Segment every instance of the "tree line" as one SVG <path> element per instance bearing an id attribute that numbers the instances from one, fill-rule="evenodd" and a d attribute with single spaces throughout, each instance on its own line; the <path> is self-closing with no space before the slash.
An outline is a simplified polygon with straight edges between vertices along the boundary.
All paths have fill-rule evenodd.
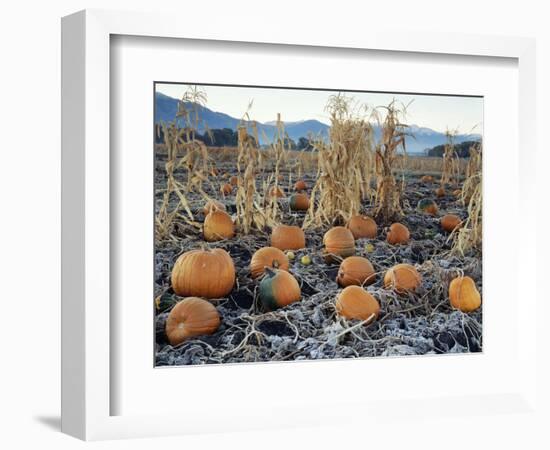
<path id="1" fill-rule="evenodd" d="M 212 147 L 236 147 L 238 144 L 238 133 L 232 129 L 228 128 L 224 128 L 220 129 L 213 129 L 201 134 L 201 133 L 195 131 L 195 139 L 205 143 L 205 145 Z M 294 150 L 304 150 L 309 151 L 313 149 L 309 139 L 304 137 L 300 137 L 297 142 L 287 136 L 284 141 L 285 147 Z M 161 125 L 157 124 L 155 126 L 155 143 L 160 144 L 164 142 L 164 134 Z M 251 139 L 255 139 L 252 135 Z"/>
<path id="2" fill-rule="evenodd" d="M 478 141 L 466 141 L 461 143 L 454 145 L 454 150 L 456 155 L 461 158 L 468 158 L 470 155 L 470 148 L 475 145 L 479 143 Z M 442 157 L 444 153 L 445 145 L 438 145 L 426 151 L 428 156 L 438 157 Z"/>

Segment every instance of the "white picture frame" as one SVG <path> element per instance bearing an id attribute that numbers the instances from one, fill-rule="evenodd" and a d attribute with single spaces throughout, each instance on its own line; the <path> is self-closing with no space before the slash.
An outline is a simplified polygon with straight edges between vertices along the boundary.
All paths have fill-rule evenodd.
<path id="1" fill-rule="evenodd" d="M 374 417 L 382 411 L 389 420 L 403 414 L 392 411 L 391 405 L 399 404 L 411 415 L 424 414 L 426 402 L 437 408 L 442 416 L 469 415 L 469 405 L 475 404 L 477 413 L 492 415 L 507 409 L 519 414 L 537 414 L 536 359 L 536 329 L 525 313 L 518 311 L 516 318 L 519 369 L 517 379 L 499 393 L 464 395 L 460 397 L 432 397 L 420 394 L 421 399 L 396 395 L 387 402 L 343 399 L 334 399 L 333 406 L 305 404 L 289 408 L 284 405 L 273 406 L 269 425 L 256 413 L 237 409 L 234 418 L 214 417 L 206 423 L 200 413 L 195 416 L 173 413 L 112 415 L 111 338 L 114 326 L 110 311 L 111 283 L 110 276 L 111 254 L 111 185 L 117 174 L 110 171 L 110 111 L 112 98 L 110 90 L 111 39 L 112 35 L 219 41 L 242 43 L 295 45 L 336 49 L 362 49 L 389 52 L 404 52 L 421 55 L 434 54 L 508 58 L 518 61 L 518 147 L 523 149 L 518 162 L 517 212 L 528 222 L 535 222 L 535 187 L 529 177 L 535 167 L 535 44 L 532 39 L 431 33 L 368 32 L 329 35 L 312 27 L 306 34 L 298 30 L 285 30 L 284 36 L 276 26 L 238 27 L 235 22 L 219 23 L 214 29 L 190 22 L 183 28 L 179 19 L 169 15 L 87 10 L 62 18 L 62 369 L 62 431 L 85 440 L 155 436 L 214 431 L 226 431 L 347 422 L 352 422 L 359 417 Z M 528 279 L 535 260 L 536 244 L 533 236 L 525 235 L 517 252 L 517 278 Z M 522 295 L 522 310 L 537 310 L 536 286 L 525 286 Z M 247 370 L 265 373 L 269 368 L 245 367 L 218 368 L 245 374 Z M 390 359 L 383 363 L 398 371 L 402 360 Z M 358 364 L 351 362 L 342 370 L 356 370 Z M 314 376 L 312 366 L 331 362 L 314 362 L 306 369 Z M 518 293 L 513 291 L 514 301 L 516 306 Z"/>

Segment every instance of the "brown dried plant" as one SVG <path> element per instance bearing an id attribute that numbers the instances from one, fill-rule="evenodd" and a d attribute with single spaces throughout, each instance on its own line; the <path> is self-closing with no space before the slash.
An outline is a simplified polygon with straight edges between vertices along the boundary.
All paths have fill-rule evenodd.
<path id="1" fill-rule="evenodd" d="M 321 226 L 339 221 L 347 221 L 350 217 L 359 213 L 362 199 L 370 196 L 370 182 L 373 171 L 372 125 L 366 118 L 366 106 L 355 103 L 353 99 L 342 94 L 330 96 L 326 108 L 330 115 L 331 126 L 328 141 L 319 138 L 312 141 L 313 151 L 317 152 L 317 179 L 311 193 L 310 207 L 303 224 L 304 228 Z"/>
<path id="2" fill-rule="evenodd" d="M 244 234 L 249 234 L 253 229 L 262 230 L 267 226 L 273 225 L 273 222 L 266 209 L 261 206 L 261 199 L 256 188 L 256 177 L 260 172 L 262 164 L 262 152 L 258 149 L 259 142 L 256 122 L 250 121 L 248 111 L 247 111 L 238 129 L 238 151 L 237 162 L 238 180 L 237 191 L 235 200 L 237 212 L 236 223 L 240 230 Z M 252 134 L 249 133 L 249 127 Z"/>
<path id="3" fill-rule="evenodd" d="M 446 138 L 446 142 L 444 146 L 443 159 L 443 166 L 440 184 L 443 189 L 450 184 L 458 185 L 460 180 L 460 164 L 458 155 L 455 150 L 455 140 L 458 134 L 458 129 L 452 130 L 447 129 L 445 133 Z"/>
<path id="4" fill-rule="evenodd" d="M 281 119 L 280 113 L 277 113 L 276 134 L 269 147 L 268 152 L 270 160 L 274 167 L 272 174 L 267 179 L 263 186 L 264 202 L 264 212 L 266 219 L 270 226 L 279 223 L 282 213 L 280 210 L 278 198 L 272 194 L 280 189 L 281 168 L 289 161 L 290 140 L 285 130 L 284 125 Z M 291 179 L 290 175 L 289 184 Z"/>
<path id="5" fill-rule="evenodd" d="M 182 98 L 178 103 L 178 109 L 172 122 L 161 124 L 164 138 L 164 144 L 167 154 L 167 160 L 165 165 L 167 184 L 166 189 L 163 193 L 162 201 L 155 219 L 156 224 L 155 231 L 157 240 L 172 238 L 172 229 L 176 218 L 181 218 L 186 222 L 195 226 L 200 226 L 195 221 L 186 194 L 193 190 L 199 192 L 203 197 L 208 198 L 202 187 L 202 183 L 207 179 L 209 158 L 207 148 L 204 143 L 196 139 L 197 130 L 199 126 L 199 107 L 206 103 L 206 93 L 196 86 L 191 86 L 184 94 Z M 187 172 L 187 183 L 184 184 L 176 178 L 176 171 L 180 168 L 185 168 Z M 170 203 L 174 194 L 177 199 L 176 207 L 171 208 Z M 191 105 L 190 109 L 187 105 Z"/>
<path id="6" fill-rule="evenodd" d="M 455 239 L 451 251 L 452 254 L 464 255 L 473 249 L 481 250 L 482 240 L 482 148 L 480 142 L 470 148 L 470 157 L 466 171 L 466 179 L 464 182 L 461 195 L 461 200 L 466 207 L 467 205 L 468 216 L 462 227 L 454 232 L 450 237 Z"/>
<path id="7" fill-rule="evenodd" d="M 385 117 L 381 125 L 381 136 L 379 141 L 376 145 L 376 168 L 377 186 L 375 202 L 375 217 L 384 223 L 398 220 L 403 214 L 401 203 L 402 186 L 399 186 L 394 176 L 394 169 L 399 159 L 404 167 L 406 155 L 406 137 L 411 135 L 405 129 L 409 126 L 401 122 L 405 115 L 406 111 L 406 106 L 394 100 L 387 106 L 378 107 L 385 110 Z M 398 150 L 400 146 L 403 151 L 403 155 L 398 155 Z"/>

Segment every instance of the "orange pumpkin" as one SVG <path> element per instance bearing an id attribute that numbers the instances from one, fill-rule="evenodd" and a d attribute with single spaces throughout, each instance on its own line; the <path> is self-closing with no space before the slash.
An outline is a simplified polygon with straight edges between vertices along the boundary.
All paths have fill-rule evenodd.
<path id="1" fill-rule="evenodd" d="M 309 208 L 310 202 L 309 204 L 309 199 L 307 195 L 302 193 L 298 193 L 291 196 L 289 201 L 290 209 L 294 211 L 301 211 L 306 210 Z"/>
<path id="2" fill-rule="evenodd" d="M 236 176 L 231 176 L 231 177 L 229 181 L 232 186 L 237 186 L 239 182 L 239 178 Z"/>
<path id="3" fill-rule="evenodd" d="M 257 278 L 264 274 L 266 267 L 288 271 L 289 263 L 287 256 L 279 249 L 274 247 L 264 247 L 255 252 L 251 259 L 250 268 L 252 278 Z"/>
<path id="4" fill-rule="evenodd" d="M 425 175 L 421 178 L 421 182 L 426 183 L 432 183 L 434 181 L 433 177 L 428 175 Z"/>
<path id="5" fill-rule="evenodd" d="M 299 180 L 295 183 L 294 188 L 297 191 L 302 191 L 307 189 L 307 186 L 304 180 Z"/>
<path id="6" fill-rule="evenodd" d="M 452 214 L 449 214 L 442 217 L 440 222 L 441 226 L 445 231 L 450 232 L 451 232 L 460 227 L 462 223 L 461 219 L 457 216 Z"/>
<path id="7" fill-rule="evenodd" d="M 219 173 L 218 170 L 214 167 L 213 166 L 210 172 L 210 174 L 214 177 L 218 176 Z"/>
<path id="8" fill-rule="evenodd" d="M 481 297 L 473 279 L 467 275 L 462 277 L 458 277 L 452 280 L 449 286 L 449 296 L 451 305 L 456 309 L 466 313 L 474 311 L 480 307 L 481 303 Z"/>
<path id="9" fill-rule="evenodd" d="M 220 317 L 218 311 L 212 304 L 207 301 L 197 297 L 188 297 L 176 304 L 167 317 L 165 328 L 166 335 L 170 344 L 174 346 L 179 344 L 192 337 L 204 335 L 210 335 L 216 332 L 220 324 Z"/>
<path id="10" fill-rule="evenodd" d="M 328 262 L 334 262 L 355 254 L 355 240 L 351 231 L 347 228 L 340 226 L 336 226 L 326 232 L 323 238 L 325 260 Z"/>
<path id="11" fill-rule="evenodd" d="M 355 239 L 366 238 L 372 239 L 376 238 L 377 232 L 377 225 L 375 221 L 371 218 L 367 216 L 357 215 L 352 217 L 348 222 L 347 227 L 352 233 Z"/>
<path id="12" fill-rule="evenodd" d="M 194 296 L 208 298 L 222 298 L 230 293 L 235 283 L 235 267 L 233 261 L 228 253 L 224 249 L 202 250 L 197 249 L 186 252 L 178 257 L 172 270 L 171 277 L 172 288 L 176 294 L 183 297 L 190 296 Z"/>
<path id="13" fill-rule="evenodd" d="M 225 211 L 217 210 L 212 210 L 205 218 L 203 226 L 203 234 L 206 241 L 210 242 L 233 238 L 235 234 L 235 227 L 231 218 Z"/>
<path id="14" fill-rule="evenodd" d="M 356 256 L 350 256 L 341 262 L 336 280 L 339 285 L 343 287 L 353 285 L 357 285 L 359 286 L 372 284 L 375 280 L 375 271 L 370 261 L 364 257 Z"/>
<path id="15" fill-rule="evenodd" d="M 297 226 L 279 225 L 273 228 L 271 236 L 271 245 L 281 250 L 296 250 L 304 248 L 306 247 L 305 235 L 302 229 Z"/>
<path id="16" fill-rule="evenodd" d="M 281 188 L 277 186 L 274 186 L 270 189 L 269 194 L 272 198 L 273 197 L 281 198 L 285 196 L 285 195 Z"/>
<path id="17" fill-rule="evenodd" d="M 421 285 L 421 277 L 417 270 L 412 266 L 408 264 L 397 264 L 386 272 L 384 279 L 384 284 L 387 289 L 391 288 L 392 289 L 399 293 L 413 292 Z"/>
<path id="18" fill-rule="evenodd" d="M 262 304 L 267 311 L 271 311 L 288 305 L 301 299 L 301 292 L 300 287 L 296 279 L 288 271 L 267 268 L 265 274 L 260 283 L 259 288 L 259 298 Z"/>
<path id="19" fill-rule="evenodd" d="M 393 223 L 390 227 L 387 233 L 387 242 L 392 245 L 401 244 L 405 244 L 409 241 L 410 237 L 410 233 L 407 227 L 400 223 Z"/>
<path id="20" fill-rule="evenodd" d="M 224 204 L 216 200 L 212 199 L 205 204 L 205 205 L 203 209 L 203 213 L 206 215 L 211 212 L 211 211 L 216 210 L 226 211 L 226 208 Z"/>
<path id="21" fill-rule="evenodd" d="M 444 197 L 446 194 L 445 189 L 442 187 L 438 187 L 440 188 L 436 189 L 435 193 L 438 198 Z"/>
<path id="22" fill-rule="evenodd" d="M 368 292 L 359 286 L 348 286 L 339 294 L 336 300 L 336 310 L 339 315 L 347 319 L 367 320 L 371 318 L 375 319 L 379 316 L 380 310 L 380 306 L 377 300 Z"/>
<path id="23" fill-rule="evenodd" d="M 233 189 L 233 187 L 231 184 L 227 183 L 223 184 L 225 185 L 222 185 L 220 190 L 222 194 L 227 195 L 231 194 Z"/>

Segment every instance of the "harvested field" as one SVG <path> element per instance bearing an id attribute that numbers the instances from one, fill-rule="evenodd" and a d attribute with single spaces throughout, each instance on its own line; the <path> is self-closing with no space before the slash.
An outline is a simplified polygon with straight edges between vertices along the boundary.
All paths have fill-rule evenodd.
<path id="1" fill-rule="evenodd" d="M 270 228 L 252 231 L 246 235 L 237 233 L 235 238 L 206 243 L 202 235 L 204 195 L 192 190 L 185 195 L 194 220 L 181 213 L 173 219 L 171 237 L 157 239 L 155 252 L 156 340 L 156 366 L 273 361 L 281 361 L 477 352 L 482 351 L 482 308 L 467 314 L 452 308 L 449 302 L 448 288 L 450 281 L 458 275 L 468 275 L 474 280 L 478 290 L 482 290 L 482 259 L 479 249 L 470 249 L 463 255 L 451 251 L 453 241 L 440 225 L 440 217 L 445 214 L 454 214 L 465 220 L 468 215 L 467 208 L 449 187 L 443 197 L 435 198 L 436 182 L 427 184 L 420 181 L 421 175 L 441 172 L 441 158 L 408 158 L 402 204 L 404 216 L 400 222 L 409 227 L 411 239 L 406 245 L 391 245 L 386 242 L 387 223 L 378 223 L 377 238 L 355 240 L 355 254 L 369 259 L 376 270 L 376 281 L 366 288 L 380 303 L 380 314 L 378 320 L 367 323 L 356 320 L 346 320 L 336 313 L 335 300 L 341 289 L 336 282 L 339 263 L 326 263 L 323 257 L 323 236 L 331 225 L 305 229 L 306 248 L 296 251 L 289 270 L 299 282 L 302 299 L 276 311 L 264 312 L 258 298 L 258 281 L 251 278 L 249 266 L 252 255 L 256 250 L 269 245 Z M 166 340 L 165 325 L 170 310 L 180 299 L 171 288 L 171 271 L 178 256 L 187 251 L 202 247 L 225 249 L 234 261 L 236 272 L 236 283 L 228 297 L 211 300 L 222 319 L 219 328 L 211 335 L 193 337 L 173 346 Z M 220 195 L 220 186 L 228 177 L 237 175 L 234 149 L 208 149 L 218 175 L 209 175 L 201 185 L 205 194 L 223 203 L 228 213 L 234 217 L 237 212 L 234 193 L 224 196 Z M 384 287 L 383 278 L 388 269 L 398 263 L 408 263 L 415 266 L 422 277 L 422 284 L 415 292 L 402 295 Z M 284 224 L 302 226 L 308 211 L 290 211 L 288 199 L 297 176 L 289 170 L 290 163 L 280 170 L 283 179 L 278 183 L 285 195 L 278 200 Z M 168 181 L 165 168 L 167 156 L 162 146 L 156 146 L 155 175 L 157 205 L 155 215 L 159 213 Z M 310 154 L 302 176 L 309 193 L 317 178 L 316 155 Z M 431 216 L 417 210 L 417 203 L 423 198 L 434 198 L 439 208 L 437 215 Z M 269 164 L 255 178 L 257 192 L 261 193 L 272 174 Z M 187 185 L 189 172 L 178 166 L 172 174 L 181 185 Z M 373 201 L 367 198 L 361 201 L 361 214 L 372 215 Z M 178 195 L 170 195 L 168 210 L 175 210 L 179 203 Z M 313 262 L 309 265 L 302 264 L 300 258 L 308 254 Z M 290 160 L 296 159 L 299 152 L 290 152 Z"/>

